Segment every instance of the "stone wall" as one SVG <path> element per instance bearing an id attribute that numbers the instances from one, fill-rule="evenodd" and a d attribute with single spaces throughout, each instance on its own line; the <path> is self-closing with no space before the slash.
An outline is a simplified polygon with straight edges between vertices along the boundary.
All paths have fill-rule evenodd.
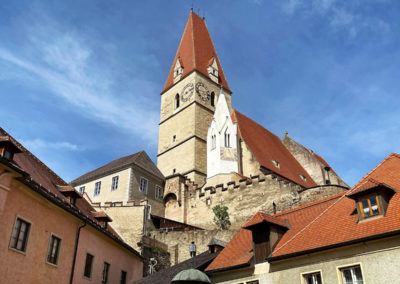
<path id="1" fill-rule="evenodd" d="M 224 205 L 228 207 L 230 218 L 232 224 L 231 229 L 236 230 L 257 212 L 262 211 L 268 213 L 273 214 L 274 210 L 273 202 L 277 213 L 278 212 L 289 209 L 342 192 L 348 188 L 337 185 L 318 186 L 313 188 L 305 189 L 291 182 L 273 174 L 254 176 L 251 180 L 247 179 L 243 179 L 238 183 L 233 181 L 226 184 L 220 184 L 214 187 L 199 188 L 192 182 L 186 179 L 185 186 L 179 185 L 178 199 L 178 203 L 174 203 L 174 207 L 171 211 L 167 202 L 166 207 L 166 218 L 175 220 L 178 216 L 183 222 L 206 229 L 215 229 L 213 222 L 213 215 L 212 208 L 217 205 Z"/>
<path id="2" fill-rule="evenodd" d="M 149 231 L 150 236 L 168 245 L 168 251 L 170 255 L 171 265 L 174 265 L 183 261 L 190 258 L 189 249 L 189 244 L 193 241 L 195 242 L 197 254 L 199 254 L 208 250 L 208 244 L 212 238 L 215 238 L 227 242 L 229 242 L 233 237 L 236 234 L 237 230 L 227 230 L 223 231 L 211 230 L 186 231 L 172 231 L 166 232 L 156 230 L 158 231 Z"/>

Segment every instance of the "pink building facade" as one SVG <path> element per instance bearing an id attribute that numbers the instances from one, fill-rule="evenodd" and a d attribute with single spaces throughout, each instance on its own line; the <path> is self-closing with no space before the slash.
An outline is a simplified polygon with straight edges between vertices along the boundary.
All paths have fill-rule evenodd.
<path id="1" fill-rule="evenodd" d="M 76 192 L 71 190 L 64 191 L 69 186 L 21 145 L 0 128 L 0 267 L 1 283 L 129 283 L 142 278 L 143 264 L 140 254 L 124 242 L 114 230 L 102 219 L 96 218 L 95 210 Z"/>

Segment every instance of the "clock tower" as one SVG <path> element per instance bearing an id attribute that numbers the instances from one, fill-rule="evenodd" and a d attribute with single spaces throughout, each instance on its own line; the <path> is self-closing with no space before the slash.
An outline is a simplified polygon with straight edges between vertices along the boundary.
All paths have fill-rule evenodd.
<path id="1" fill-rule="evenodd" d="M 160 115 L 157 166 L 165 176 L 180 174 L 189 178 L 200 186 L 204 184 L 207 174 L 207 132 L 210 125 L 221 88 L 223 89 L 229 107 L 231 110 L 231 93 L 224 75 L 222 68 L 206 26 L 204 19 L 191 11 L 175 57 L 170 70 L 163 90 L 161 94 L 161 108 Z"/>

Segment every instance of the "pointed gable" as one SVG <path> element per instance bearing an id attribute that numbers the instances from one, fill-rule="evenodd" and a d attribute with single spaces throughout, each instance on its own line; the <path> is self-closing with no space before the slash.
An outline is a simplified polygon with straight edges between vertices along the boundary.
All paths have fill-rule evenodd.
<path id="1" fill-rule="evenodd" d="M 317 185 L 304 168 L 299 163 L 283 144 L 279 137 L 269 131 L 259 124 L 239 112 L 235 110 L 231 116 L 233 121 L 237 122 L 240 138 L 243 139 L 254 155 L 261 166 L 273 172 L 306 188 L 317 186 Z"/>
<path id="2" fill-rule="evenodd" d="M 170 70 L 163 90 L 162 94 L 174 84 L 174 71 L 177 60 L 179 59 L 181 65 L 184 66 L 181 78 L 183 78 L 194 70 L 199 72 L 208 77 L 209 77 L 207 67 L 208 69 L 214 57 L 218 68 L 218 72 L 220 83 L 226 90 L 230 91 L 219 60 L 204 20 L 195 13 L 191 11 L 179 46 Z"/>

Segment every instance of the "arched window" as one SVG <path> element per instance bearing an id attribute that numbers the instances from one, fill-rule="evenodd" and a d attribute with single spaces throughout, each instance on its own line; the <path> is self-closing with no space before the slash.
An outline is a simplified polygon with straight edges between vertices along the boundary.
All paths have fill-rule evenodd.
<path id="1" fill-rule="evenodd" d="M 224 134 L 225 140 L 225 146 L 226 148 L 230 148 L 230 134 L 228 132 L 228 127 L 225 132 L 225 136 Z"/>
<path id="2" fill-rule="evenodd" d="M 179 108 L 180 103 L 180 99 L 179 94 L 176 94 L 175 99 L 175 109 Z"/>
<path id="3" fill-rule="evenodd" d="M 212 135 L 211 138 L 211 150 L 215 149 L 216 147 L 216 135 Z"/>
<path id="4" fill-rule="evenodd" d="M 211 106 L 215 106 L 215 94 L 213 91 L 211 94 Z"/>

